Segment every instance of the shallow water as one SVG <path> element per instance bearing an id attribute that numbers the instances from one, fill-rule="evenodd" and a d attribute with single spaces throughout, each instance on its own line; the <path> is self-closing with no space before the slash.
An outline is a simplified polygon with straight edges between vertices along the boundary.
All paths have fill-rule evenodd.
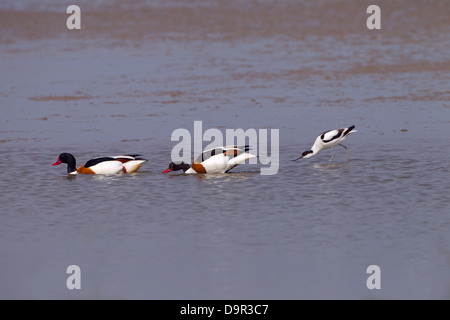
<path id="1" fill-rule="evenodd" d="M 188 5 L 176 0 L 148 2 L 125 8 L 111 1 L 112 5 L 81 3 L 84 30 L 71 33 L 58 25 L 62 11 L 51 0 L 27 7 L 22 1 L 0 5 L 0 98 L 2 115 L 0 119 L 0 202 L 0 297 L 4 299 L 110 299 L 448 299 L 450 294 L 450 257 L 448 172 L 450 103 L 449 78 L 449 4 L 445 1 L 434 1 L 433 5 L 381 2 L 383 30 L 370 32 L 365 27 L 366 11 L 342 1 L 320 1 L 313 5 L 300 1 L 229 1 L 227 5 L 212 1 L 193 1 Z M 193 133 L 195 120 L 202 120 L 203 129 L 280 129 L 279 172 L 275 175 L 260 175 L 261 165 L 244 164 L 223 175 L 161 174 L 170 161 L 170 152 L 176 143 L 169 138 L 176 128 L 186 128 Z M 63 166 L 51 167 L 61 152 L 72 152 L 80 163 L 101 155 L 139 153 L 148 160 L 139 173 L 126 175 L 68 177 Z M 310 159 L 293 162 L 322 131 L 354 124 L 358 131 L 346 140 L 351 159 L 348 163 L 344 148 L 335 147 L 333 164 L 327 150 Z M 82 290 L 68 290 L 66 268 L 74 263 L 82 269 Z M 368 265 L 381 267 L 381 290 L 369 290 L 366 285 Z M 47 28 L 34 29 L 29 17 L 47 17 Z M 309 12 L 308 19 L 299 19 L 301 12 Z"/>

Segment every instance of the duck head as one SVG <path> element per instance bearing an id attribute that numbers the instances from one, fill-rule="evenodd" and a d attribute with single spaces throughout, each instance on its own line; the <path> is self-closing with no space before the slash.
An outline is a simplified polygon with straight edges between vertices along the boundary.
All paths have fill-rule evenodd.
<path id="1" fill-rule="evenodd" d="M 190 165 L 186 164 L 183 162 L 182 162 L 178 164 L 171 162 L 166 170 L 161 173 L 167 173 L 173 171 L 183 170 L 185 173 L 190 167 Z"/>

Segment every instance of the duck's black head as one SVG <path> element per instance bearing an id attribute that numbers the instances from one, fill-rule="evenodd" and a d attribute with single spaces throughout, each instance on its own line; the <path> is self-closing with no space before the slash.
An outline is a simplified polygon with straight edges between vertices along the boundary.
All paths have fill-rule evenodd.
<path id="1" fill-rule="evenodd" d="M 68 153 L 64 153 L 60 154 L 56 162 L 52 164 L 52 166 L 61 165 L 59 164 L 65 163 L 69 166 L 67 166 L 68 173 L 70 173 L 74 171 L 76 171 L 76 162 L 75 158 L 72 154 Z"/>
<path id="2" fill-rule="evenodd" d="M 171 162 L 166 170 L 161 173 L 167 173 L 173 171 L 183 170 L 184 172 L 188 170 L 191 167 L 183 162 L 182 162 L 178 164 Z"/>

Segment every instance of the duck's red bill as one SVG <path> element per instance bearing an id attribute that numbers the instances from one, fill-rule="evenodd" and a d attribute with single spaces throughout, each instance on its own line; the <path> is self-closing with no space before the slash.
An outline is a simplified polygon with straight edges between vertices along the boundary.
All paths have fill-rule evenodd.
<path id="1" fill-rule="evenodd" d="M 172 171 L 168 168 L 169 169 L 167 169 L 161 173 L 167 173 Z"/>
<path id="2" fill-rule="evenodd" d="M 58 158 L 57 162 L 53 163 L 52 166 L 60 165 L 62 163 Z"/>

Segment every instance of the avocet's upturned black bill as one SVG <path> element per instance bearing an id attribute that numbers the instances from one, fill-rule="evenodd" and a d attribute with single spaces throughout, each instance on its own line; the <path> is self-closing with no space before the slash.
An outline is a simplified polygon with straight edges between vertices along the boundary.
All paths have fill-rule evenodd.
<path id="1" fill-rule="evenodd" d="M 341 144 L 346 138 L 349 134 L 357 132 L 354 125 L 347 128 L 336 129 L 327 131 L 318 136 L 310 150 L 304 151 L 300 157 L 292 161 L 296 161 L 300 159 L 305 159 L 310 158 L 315 155 L 319 152 L 326 149 L 330 149 L 338 145 L 346 149 L 348 160 L 350 162 L 349 152 L 347 147 Z M 332 150 L 331 151 L 331 155 L 330 162 L 333 160 L 334 156 Z"/>

